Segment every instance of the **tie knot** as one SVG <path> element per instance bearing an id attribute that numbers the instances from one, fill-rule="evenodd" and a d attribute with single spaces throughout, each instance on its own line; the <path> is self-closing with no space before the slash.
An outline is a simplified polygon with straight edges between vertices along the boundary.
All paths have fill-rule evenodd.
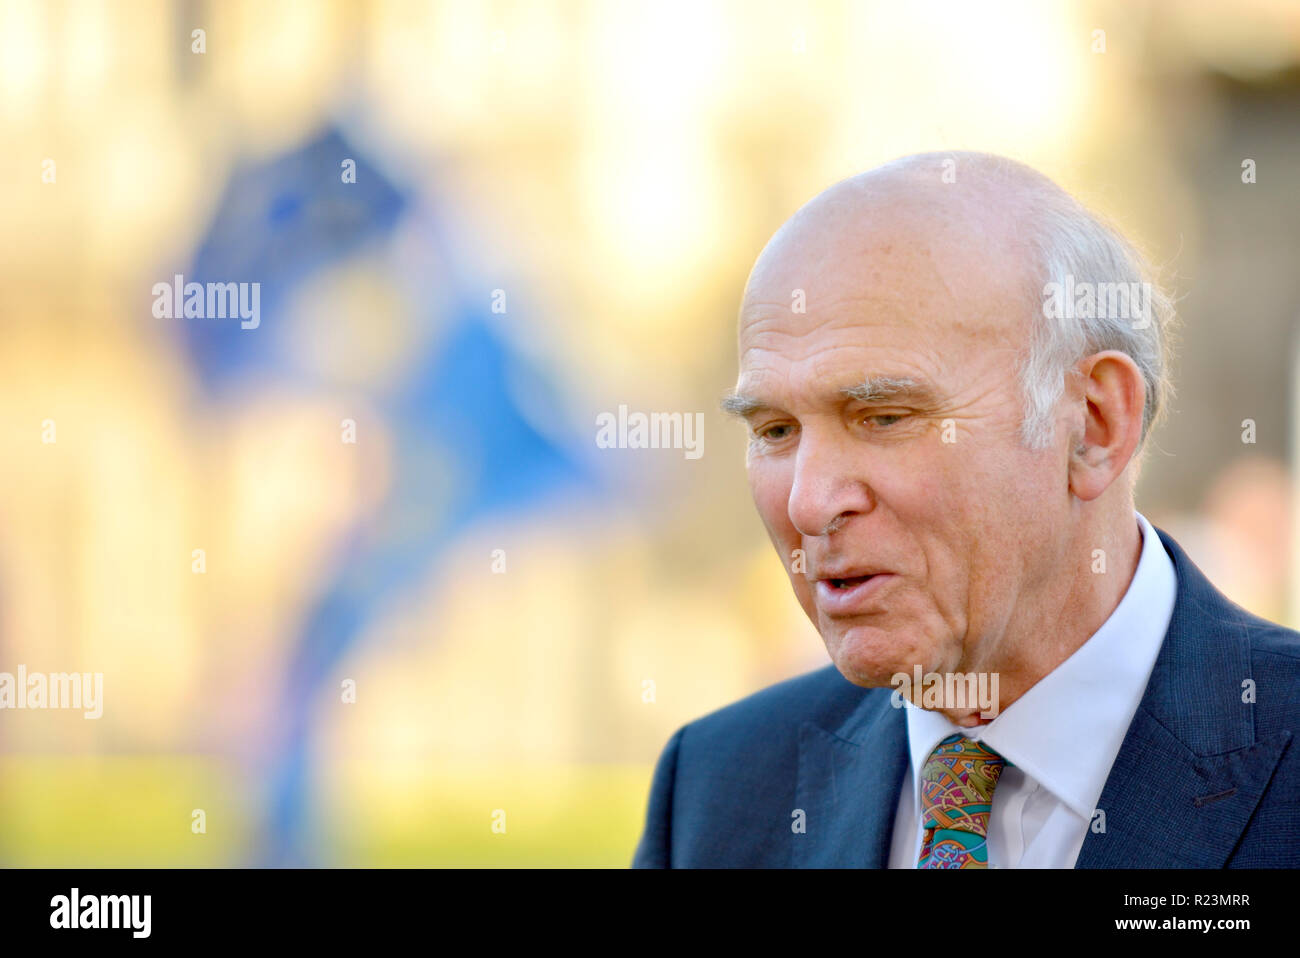
<path id="1" fill-rule="evenodd" d="M 997 752 L 958 733 L 954 733 L 943 740 L 930 755 L 921 772 L 920 786 L 923 826 L 926 830 L 927 840 L 920 867 L 979 867 L 971 858 L 987 861 L 985 845 L 993 792 L 1007 763 Z M 953 863 L 939 863 L 946 853 L 952 853 Z"/>

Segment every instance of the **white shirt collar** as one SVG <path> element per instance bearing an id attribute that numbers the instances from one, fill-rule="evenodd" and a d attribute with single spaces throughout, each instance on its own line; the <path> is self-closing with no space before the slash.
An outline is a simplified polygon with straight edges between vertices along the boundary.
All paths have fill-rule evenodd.
<path id="1" fill-rule="evenodd" d="M 1093 636 L 1075 652 L 986 725 L 970 729 L 959 728 L 940 713 L 919 708 L 906 701 L 912 780 L 919 801 L 920 771 L 939 741 L 956 731 L 988 745 L 1085 819 L 1089 820 L 1144 691 L 1169 624 L 1177 590 L 1175 569 L 1152 525 L 1139 513 L 1135 513 L 1142 534 L 1142 549 L 1134 576 L 1118 606 Z"/>

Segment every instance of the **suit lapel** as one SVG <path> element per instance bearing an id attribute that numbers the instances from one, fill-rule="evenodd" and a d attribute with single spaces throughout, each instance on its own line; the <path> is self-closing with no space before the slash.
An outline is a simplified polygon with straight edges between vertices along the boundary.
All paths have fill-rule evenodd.
<path id="1" fill-rule="evenodd" d="M 1076 868 L 1159 867 L 1223 868 L 1249 821 L 1291 736 L 1286 731 L 1264 741 L 1256 739 L 1251 704 L 1242 701 L 1243 682 L 1252 677 L 1248 625 L 1241 611 L 1221 595 L 1166 533 L 1156 530 L 1175 565 L 1178 587 L 1171 621 L 1144 694 L 1104 786 L 1093 821 L 1076 862 Z"/>
<path id="2" fill-rule="evenodd" d="M 797 799 L 806 816 L 806 833 L 795 836 L 794 866 L 830 868 L 849 867 L 883 868 L 887 866 L 894 818 L 908 755 L 904 710 L 892 707 L 889 690 L 864 691 L 863 701 L 840 727 L 832 731 L 806 721 L 800 729 Z"/>
<path id="3" fill-rule="evenodd" d="M 1105 785 L 1096 813 L 1076 863 L 1076 868 L 1222 868 L 1250 819 L 1289 740 L 1289 733 L 1219 756 L 1197 756 L 1186 748 L 1147 711 L 1138 710 Z"/>

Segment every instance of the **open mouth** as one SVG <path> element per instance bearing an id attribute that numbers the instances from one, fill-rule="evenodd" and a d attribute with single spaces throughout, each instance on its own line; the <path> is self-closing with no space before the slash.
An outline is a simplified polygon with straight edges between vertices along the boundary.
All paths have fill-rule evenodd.
<path id="1" fill-rule="evenodd" d="M 863 575 L 847 577 L 830 577 L 817 580 L 816 586 L 817 602 L 823 612 L 834 617 L 863 614 L 871 610 L 884 611 L 880 594 L 889 589 L 891 581 L 899 577 L 887 571 Z"/>
<path id="2" fill-rule="evenodd" d="M 828 580 L 832 588 L 840 590 L 848 589 L 865 582 L 874 577 L 874 575 L 856 576 L 855 577 L 832 579 Z"/>

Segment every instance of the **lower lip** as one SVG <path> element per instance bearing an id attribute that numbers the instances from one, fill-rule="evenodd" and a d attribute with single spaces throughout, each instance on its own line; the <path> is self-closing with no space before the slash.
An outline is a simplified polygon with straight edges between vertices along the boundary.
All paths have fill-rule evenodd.
<path id="1" fill-rule="evenodd" d="M 850 615 L 861 613 L 896 576 L 888 573 L 874 575 L 866 580 L 848 588 L 837 588 L 827 580 L 818 580 L 815 585 L 818 605 L 825 613 L 834 616 Z"/>

